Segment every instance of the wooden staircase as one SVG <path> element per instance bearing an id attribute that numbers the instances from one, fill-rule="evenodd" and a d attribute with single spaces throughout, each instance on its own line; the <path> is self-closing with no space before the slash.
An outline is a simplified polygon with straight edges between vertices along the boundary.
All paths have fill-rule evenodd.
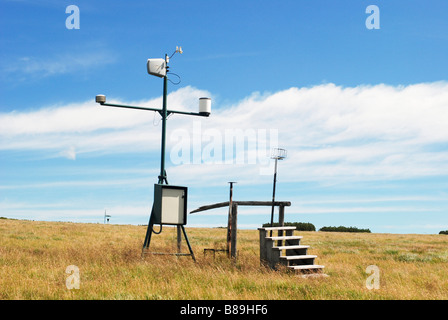
<path id="1" fill-rule="evenodd" d="M 260 242 L 260 260 L 262 264 L 274 269 L 278 269 L 279 264 L 285 266 L 289 269 L 293 269 L 302 273 L 316 273 L 321 271 L 325 266 L 313 264 L 317 255 L 310 255 L 307 253 L 309 246 L 305 245 L 300 245 L 301 236 L 294 236 L 294 230 L 297 228 L 293 226 L 289 227 L 282 226 L 284 227 L 265 227 L 259 228 Z M 277 235 L 273 234 L 277 231 Z"/>

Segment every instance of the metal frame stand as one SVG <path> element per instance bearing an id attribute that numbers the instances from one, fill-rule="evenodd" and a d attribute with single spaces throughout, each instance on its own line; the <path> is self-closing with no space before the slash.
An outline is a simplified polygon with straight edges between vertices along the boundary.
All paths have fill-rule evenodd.
<path id="1" fill-rule="evenodd" d="M 204 112 L 200 109 L 199 113 L 179 111 L 167 110 L 167 83 L 168 79 L 167 74 L 169 69 L 168 65 L 169 59 L 168 55 L 165 55 L 166 69 L 166 73 L 163 77 L 163 105 L 162 109 L 151 108 L 136 106 L 106 103 L 106 100 L 104 96 L 97 96 L 96 102 L 97 102 L 104 106 L 118 107 L 159 112 L 158 113 L 162 116 L 162 128 L 161 151 L 161 163 L 160 174 L 158 177 L 158 184 L 168 184 L 165 168 L 165 157 L 166 135 L 166 123 L 168 115 L 173 114 L 180 114 L 197 116 L 208 117 L 210 112 Z M 154 204 L 153 204 L 142 251 L 142 256 L 146 252 L 149 247 L 152 233 L 159 234 L 162 230 L 162 224 L 159 232 L 154 232 L 153 228 L 154 224 L 153 211 L 154 213 Z M 185 229 L 183 225 L 178 225 L 178 249 L 180 252 L 180 242 L 181 234 L 180 230 L 182 230 L 190 252 L 189 254 L 178 253 L 175 255 L 191 255 L 194 261 L 195 257 L 188 239 Z M 176 48 L 176 52 L 182 53 L 181 49 Z"/>
<path id="2" fill-rule="evenodd" d="M 178 251 L 180 251 L 180 247 L 181 239 L 180 240 L 179 226 L 181 229 L 187 244 L 190 254 L 176 253 L 165 253 L 147 252 L 150 244 L 152 233 L 156 233 L 157 234 L 161 233 L 163 225 L 158 233 L 153 231 L 154 221 L 153 214 L 154 208 L 154 204 L 153 204 L 146 234 L 142 250 L 142 258 L 146 254 L 168 254 L 175 255 L 179 256 L 190 255 L 195 262 L 196 260 L 184 227 L 183 225 L 178 225 L 178 237 L 177 241 L 178 247 Z M 167 107 L 167 77 L 165 75 L 163 85 L 163 108 L 160 113 L 162 117 L 162 132 L 161 155 L 161 163 L 160 174 L 158 178 L 158 183 L 168 185 L 167 176 L 165 168 L 165 160 L 166 122 L 168 114 Z M 165 59 L 168 57 L 166 55 Z"/>

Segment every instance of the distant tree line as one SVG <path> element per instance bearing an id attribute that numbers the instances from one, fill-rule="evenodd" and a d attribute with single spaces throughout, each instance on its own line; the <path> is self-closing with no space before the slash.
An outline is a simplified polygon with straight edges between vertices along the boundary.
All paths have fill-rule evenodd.
<path id="1" fill-rule="evenodd" d="M 323 227 L 319 229 L 319 231 L 328 232 L 347 232 L 366 233 L 371 233 L 370 229 L 362 229 L 355 227 L 346 227 L 342 226 L 336 227 L 328 226 L 330 227 Z"/>
<path id="2" fill-rule="evenodd" d="M 440 231 L 439 234 L 441 234 L 448 235 L 448 230 L 444 231 Z"/>
<path id="3" fill-rule="evenodd" d="M 323 227 L 319 229 L 319 231 L 328 232 L 353 232 L 370 233 L 372 232 L 368 229 L 361 229 L 354 227 L 343 227 L 345 226 L 334 227 L 328 226 L 330 227 Z M 284 226 L 292 226 L 296 227 L 296 230 L 301 231 L 316 231 L 316 230 L 315 226 L 311 223 L 297 222 L 286 222 L 285 221 Z M 269 227 L 271 223 L 266 223 L 262 225 L 264 226 L 262 227 Z M 280 226 L 279 223 L 273 223 L 273 226 L 276 227 Z"/>
<path id="4" fill-rule="evenodd" d="M 316 231 L 316 229 L 314 225 L 310 223 L 296 222 L 286 222 L 285 221 L 284 226 L 295 226 L 297 231 Z M 270 227 L 270 223 L 266 223 L 262 225 L 264 226 L 262 227 Z M 278 223 L 273 223 L 273 227 L 277 227 L 281 225 Z"/>

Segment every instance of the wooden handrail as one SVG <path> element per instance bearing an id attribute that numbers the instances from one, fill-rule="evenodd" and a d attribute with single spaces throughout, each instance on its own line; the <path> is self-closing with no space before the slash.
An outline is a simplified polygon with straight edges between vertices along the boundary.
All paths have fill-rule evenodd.
<path id="1" fill-rule="evenodd" d="M 237 204 L 239 206 L 272 206 L 272 201 L 233 201 L 233 204 Z M 190 212 L 190 214 L 208 210 L 229 206 L 229 201 L 226 202 L 216 203 L 215 204 L 202 206 Z M 291 206 L 291 202 L 287 201 L 274 201 L 274 206 L 284 207 L 287 206 Z"/>

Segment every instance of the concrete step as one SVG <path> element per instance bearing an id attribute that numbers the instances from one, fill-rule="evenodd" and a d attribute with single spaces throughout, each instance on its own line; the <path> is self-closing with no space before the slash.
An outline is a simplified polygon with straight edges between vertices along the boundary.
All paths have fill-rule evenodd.
<path id="1" fill-rule="evenodd" d="M 310 248 L 310 246 L 304 245 L 287 245 L 285 246 L 274 246 L 273 249 L 282 250 L 295 250 L 306 249 Z"/>
<path id="2" fill-rule="evenodd" d="M 288 266 L 288 268 L 301 271 L 308 270 L 320 270 L 325 268 L 324 266 L 320 265 L 297 265 L 295 266 Z"/>
<path id="3" fill-rule="evenodd" d="M 275 231 L 280 230 L 278 231 L 287 230 L 294 230 L 297 228 L 293 226 L 284 226 L 282 227 L 266 227 L 258 228 L 258 230 Z"/>
<path id="4" fill-rule="evenodd" d="M 310 255 L 302 254 L 302 255 L 282 256 L 280 256 L 280 262 L 287 266 L 306 265 L 314 265 L 314 261 L 317 256 L 315 255 Z"/>
<path id="5" fill-rule="evenodd" d="M 306 254 L 310 246 L 306 245 L 300 245 L 300 240 L 304 237 L 293 235 L 297 227 L 291 226 L 287 227 L 267 227 L 257 228 L 260 232 L 260 259 L 271 268 L 276 269 L 279 264 L 291 269 L 307 275 L 312 275 L 323 274 L 320 272 L 325 266 L 313 264 L 318 255 Z M 273 235 L 273 232 L 278 232 L 279 235 Z M 267 231 L 271 231 L 270 236 Z"/>
<path id="6" fill-rule="evenodd" d="M 266 239 L 277 241 L 282 240 L 299 240 L 303 238 L 302 236 L 275 236 L 271 237 L 266 237 Z"/>
<path id="7" fill-rule="evenodd" d="M 297 255 L 293 256 L 280 256 L 281 259 L 292 260 L 308 259 L 317 258 L 317 256 L 315 255 Z"/>

